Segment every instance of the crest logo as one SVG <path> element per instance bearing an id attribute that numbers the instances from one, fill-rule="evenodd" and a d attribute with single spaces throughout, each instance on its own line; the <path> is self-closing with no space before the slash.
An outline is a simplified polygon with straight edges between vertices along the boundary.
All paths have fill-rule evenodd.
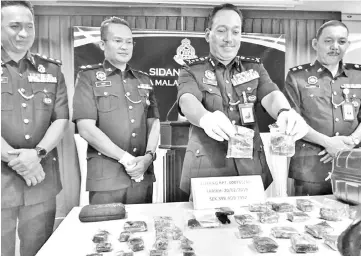
<path id="1" fill-rule="evenodd" d="M 188 59 L 192 59 L 197 58 L 197 55 L 195 54 L 195 50 L 193 46 L 191 46 L 191 41 L 188 39 L 186 38 L 181 41 L 181 45 L 177 48 L 177 55 L 174 56 L 174 59 L 178 64 L 183 65 L 184 65 L 184 61 L 182 60 Z"/>

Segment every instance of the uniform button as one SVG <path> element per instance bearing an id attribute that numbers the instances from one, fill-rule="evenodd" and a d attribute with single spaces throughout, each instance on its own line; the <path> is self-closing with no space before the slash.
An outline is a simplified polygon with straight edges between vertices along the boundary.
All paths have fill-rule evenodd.
<path id="1" fill-rule="evenodd" d="M 227 97 L 231 97 L 231 94 L 230 93 L 226 94 L 229 96 Z"/>
<path id="2" fill-rule="evenodd" d="M 126 83 L 126 80 L 123 80 L 124 83 Z"/>
<path id="3" fill-rule="evenodd" d="M 235 124 L 237 122 L 234 120 L 232 120 L 232 124 Z"/>
<path id="4" fill-rule="evenodd" d="M 126 96 L 130 96 L 130 93 L 128 92 L 126 92 Z"/>
<path id="5" fill-rule="evenodd" d="M 54 156 L 53 161 L 57 161 L 57 160 Z"/>
<path id="6" fill-rule="evenodd" d="M 312 94 L 310 94 L 311 99 L 313 97 L 315 96 Z"/>
<path id="7" fill-rule="evenodd" d="M 336 80 L 331 80 L 332 85 L 335 81 Z"/>
<path id="8" fill-rule="evenodd" d="M 199 154 L 200 152 L 200 150 L 198 148 L 196 151 L 196 154 Z"/>
<path id="9" fill-rule="evenodd" d="M 146 93 L 146 96 L 149 97 L 149 93 Z"/>
<path id="10" fill-rule="evenodd" d="M 305 147 L 306 145 L 307 144 L 302 144 L 302 147 Z"/>
<path id="11" fill-rule="evenodd" d="M 335 105 L 334 108 L 337 109 L 339 107 Z"/>
<path id="12" fill-rule="evenodd" d="M 47 93 L 47 91 L 48 90 L 44 89 L 43 92 Z"/>
<path id="13" fill-rule="evenodd" d="M 98 154 L 99 156 L 102 155 L 99 151 Z"/>
<path id="14" fill-rule="evenodd" d="M 20 72 L 19 75 L 20 77 L 24 77 L 23 76 Z"/>
<path id="15" fill-rule="evenodd" d="M 224 82 L 229 83 L 229 81 L 227 80 Z"/>
<path id="16" fill-rule="evenodd" d="M 250 91 L 251 89 L 251 87 L 247 87 L 247 90 Z"/>
<path id="17" fill-rule="evenodd" d="M 108 92 L 104 92 L 104 95 L 107 96 L 108 96 L 109 93 Z"/>
<path id="18" fill-rule="evenodd" d="M 24 109 L 25 107 L 26 109 L 27 105 L 26 103 L 22 103 L 21 105 Z"/>
<path id="19" fill-rule="evenodd" d="M 337 95 L 337 92 L 335 91 L 334 90 L 333 95 Z"/>
<path id="20" fill-rule="evenodd" d="M 133 152 L 136 152 L 137 150 L 137 148 L 133 148 Z"/>
<path id="21" fill-rule="evenodd" d="M 233 111 L 233 107 L 230 107 L 230 111 Z"/>
<path id="22" fill-rule="evenodd" d="M 337 132 L 336 131 L 335 136 L 339 136 L 339 132 Z"/>
<path id="23" fill-rule="evenodd" d="M 210 87 L 209 91 L 212 92 L 212 89 Z"/>
<path id="24" fill-rule="evenodd" d="M 22 88 L 19 90 L 23 93 L 25 93 L 25 89 L 23 88 Z"/>
<path id="25" fill-rule="evenodd" d="M 27 140 L 29 140 L 31 136 L 27 134 L 25 136 L 26 141 Z"/>
<path id="26" fill-rule="evenodd" d="M 356 94 L 353 94 L 352 97 L 355 98 L 356 98 Z"/>
<path id="27" fill-rule="evenodd" d="M 335 121 L 338 122 L 339 120 L 339 118 L 335 118 Z"/>
<path id="28" fill-rule="evenodd" d="M 136 121 L 133 119 L 131 119 L 130 122 L 133 123 Z"/>
<path id="29" fill-rule="evenodd" d="M 136 137 L 136 133 L 132 133 L 132 137 Z"/>
<path id="30" fill-rule="evenodd" d="M 132 108 L 133 110 L 133 106 L 129 106 L 130 111 Z"/>
<path id="31" fill-rule="evenodd" d="M 28 124 L 29 123 L 29 119 L 25 119 L 23 120 L 25 124 Z"/>

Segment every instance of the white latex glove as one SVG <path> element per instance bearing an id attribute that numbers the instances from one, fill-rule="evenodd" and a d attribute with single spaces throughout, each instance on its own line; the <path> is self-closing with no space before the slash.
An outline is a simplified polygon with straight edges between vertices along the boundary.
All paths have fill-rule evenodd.
<path id="1" fill-rule="evenodd" d="M 284 111 L 280 113 L 277 119 L 277 123 L 281 130 L 284 130 L 287 135 L 295 136 L 294 137 L 295 140 L 298 140 L 302 138 L 307 134 L 309 130 L 309 126 L 308 125 L 305 121 L 295 110 L 291 109 L 288 111 Z"/>
<path id="2" fill-rule="evenodd" d="M 129 164 L 129 162 L 131 162 L 135 157 L 130 154 L 127 152 L 125 152 L 123 156 L 118 162 L 123 165 L 126 169 L 134 168 L 136 165 L 136 163 L 132 164 Z"/>
<path id="3" fill-rule="evenodd" d="M 202 129 L 203 127 L 203 129 L 208 136 L 218 141 L 229 140 L 229 137 L 231 137 L 235 136 L 236 132 L 234 125 L 231 123 L 229 119 L 223 112 L 219 111 L 214 111 L 216 112 L 208 112 L 200 118 L 199 124 Z"/>

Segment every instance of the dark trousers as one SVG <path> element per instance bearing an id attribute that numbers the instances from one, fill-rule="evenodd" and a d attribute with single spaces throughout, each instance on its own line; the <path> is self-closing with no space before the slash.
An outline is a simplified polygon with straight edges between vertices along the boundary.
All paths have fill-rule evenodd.
<path id="1" fill-rule="evenodd" d="M 34 256 L 52 234 L 55 219 L 56 209 L 56 199 L 54 198 L 42 203 L 26 206 L 21 206 L 9 208 L 5 208 L 1 210 L 1 256 L 15 256 L 16 229 L 17 223 L 18 221 L 18 234 L 20 241 L 20 252 L 21 256 Z"/>
<path id="2" fill-rule="evenodd" d="M 319 182 L 308 182 L 294 179 L 294 183 L 295 191 L 295 196 L 305 196 L 310 195 L 308 196 L 319 195 L 325 195 L 332 194 L 332 188 L 331 181 Z"/>
<path id="3" fill-rule="evenodd" d="M 133 204 L 137 204 L 152 203 L 153 187 L 153 183 L 145 183 L 142 182 L 138 183 L 133 183 L 133 186 L 124 189 L 109 191 L 89 191 L 89 204 L 103 204 L 114 203 Z"/>

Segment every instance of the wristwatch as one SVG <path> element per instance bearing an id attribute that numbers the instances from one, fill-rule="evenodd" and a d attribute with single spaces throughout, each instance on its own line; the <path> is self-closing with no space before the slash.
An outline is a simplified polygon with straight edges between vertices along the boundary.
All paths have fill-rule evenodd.
<path id="1" fill-rule="evenodd" d="M 360 144 L 360 139 L 359 139 L 351 134 L 350 137 L 352 140 L 355 146 L 359 144 Z"/>
<path id="2" fill-rule="evenodd" d="M 144 155 L 149 154 L 151 155 L 152 159 L 152 161 L 155 161 L 157 156 L 156 153 L 149 150 L 147 151 L 146 151 Z"/>
<path id="3" fill-rule="evenodd" d="M 286 111 L 290 111 L 290 109 L 288 108 L 282 108 L 278 111 L 277 116 L 278 117 L 282 112 Z"/>
<path id="4" fill-rule="evenodd" d="M 37 153 L 38 157 L 42 158 L 46 157 L 47 153 L 48 153 L 47 150 L 41 147 L 38 147 L 38 145 L 35 149 Z"/>

